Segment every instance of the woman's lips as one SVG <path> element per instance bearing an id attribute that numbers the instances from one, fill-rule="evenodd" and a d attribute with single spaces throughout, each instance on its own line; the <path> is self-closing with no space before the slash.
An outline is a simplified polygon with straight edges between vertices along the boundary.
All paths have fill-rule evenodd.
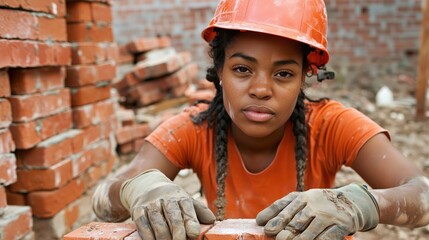
<path id="1" fill-rule="evenodd" d="M 264 122 L 268 121 L 274 117 L 274 112 L 269 109 L 270 108 L 259 106 L 251 106 L 243 109 L 243 112 L 246 118 L 251 121 L 256 122 Z"/>

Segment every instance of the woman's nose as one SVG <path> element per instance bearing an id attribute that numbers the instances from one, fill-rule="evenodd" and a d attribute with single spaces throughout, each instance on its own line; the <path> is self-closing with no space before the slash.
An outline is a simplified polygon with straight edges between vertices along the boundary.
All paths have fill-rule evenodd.
<path id="1" fill-rule="evenodd" d="M 249 83 L 250 84 L 249 89 L 249 95 L 254 98 L 263 99 L 267 100 L 271 98 L 272 94 L 271 84 L 270 79 L 268 76 L 260 74 L 261 75 L 256 75 L 254 78 L 253 77 Z"/>

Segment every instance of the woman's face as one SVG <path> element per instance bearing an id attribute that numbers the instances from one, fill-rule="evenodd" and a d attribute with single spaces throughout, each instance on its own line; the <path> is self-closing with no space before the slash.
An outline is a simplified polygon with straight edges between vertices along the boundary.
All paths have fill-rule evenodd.
<path id="1" fill-rule="evenodd" d="M 285 124 L 293 112 L 303 81 L 303 61 L 302 44 L 295 41 L 271 35 L 252 32 L 241 32 L 236 35 L 225 50 L 225 60 L 223 68 L 219 72 L 219 76 L 222 83 L 224 106 L 232 120 L 232 128 L 241 132 L 250 137 L 266 137 L 278 131 L 283 131 Z"/>

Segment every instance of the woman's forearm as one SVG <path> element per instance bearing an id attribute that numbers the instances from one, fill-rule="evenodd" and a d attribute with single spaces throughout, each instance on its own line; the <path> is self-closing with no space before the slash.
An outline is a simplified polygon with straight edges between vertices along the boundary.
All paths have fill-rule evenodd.
<path id="1" fill-rule="evenodd" d="M 414 227 L 418 227 L 423 226 L 429 223 L 429 178 L 422 176 L 412 179 L 397 187 L 386 189 L 381 189 L 371 190 L 371 192 L 375 197 L 379 205 L 380 213 L 380 223 L 399 226 Z"/>

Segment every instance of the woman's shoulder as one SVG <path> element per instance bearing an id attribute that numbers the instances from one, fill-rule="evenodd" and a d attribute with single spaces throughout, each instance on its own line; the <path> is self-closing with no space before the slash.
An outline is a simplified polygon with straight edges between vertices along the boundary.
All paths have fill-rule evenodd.
<path id="1" fill-rule="evenodd" d="M 338 101 L 330 99 L 320 99 L 322 100 L 314 101 L 306 101 L 305 105 L 306 105 L 307 114 L 311 116 L 312 115 L 320 115 L 331 114 L 336 112 L 340 112 L 348 108 Z"/>
<path id="2" fill-rule="evenodd" d="M 350 121 L 357 118 L 367 118 L 366 116 L 355 108 L 346 106 L 340 102 L 335 100 L 328 99 L 324 99 L 319 101 L 307 101 L 306 104 L 307 113 L 306 116 L 308 124 L 315 126 L 323 125 L 328 122 L 331 124 L 337 123 L 339 121 L 345 124 Z"/>

